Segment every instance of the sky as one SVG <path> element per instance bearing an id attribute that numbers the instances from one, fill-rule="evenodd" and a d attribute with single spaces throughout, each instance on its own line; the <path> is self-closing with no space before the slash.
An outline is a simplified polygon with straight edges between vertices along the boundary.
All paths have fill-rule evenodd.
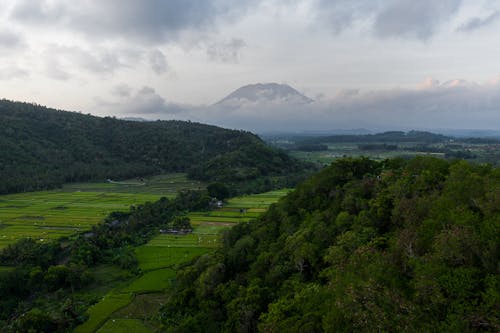
<path id="1" fill-rule="evenodd" d="M 500 0 L 166 0 L 0 0 L 0 98 L 32 102 L 56 108 L 103 116 L 138 117 L 149 119 L 183 119 L 257 131 L 282 130 L 320 130 L 362 128 L 376 129 L 449 128 L 500 129 Z M 305 106 L 284 102 L 246 105 L 228 110 L 212 105 L 239 87 L 258 82 L 275 82 L 290 85 L 315 101 Z"/>

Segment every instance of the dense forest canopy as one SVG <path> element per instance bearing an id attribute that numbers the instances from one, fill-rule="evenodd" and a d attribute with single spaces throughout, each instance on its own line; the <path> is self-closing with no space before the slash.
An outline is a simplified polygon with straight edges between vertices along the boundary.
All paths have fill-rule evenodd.
<path id="1" fill-rule="evenodd" d="M 200 179 L 230 182 L 252 181 L 260 177 L 284 176 L 304 170 L 303 164 L 281 152 L 265 145 L 261 139 L 249 132 L 225 129 L 197 123 L 178 121 L 135 122 L 106 117 L 104 118 L 56 110 L 33 104 L 0 100 L 0 193 L 6 193 L 37 190 L 55 187 L 67 182 L 126 178 L 170 172 L 189 172 L 189 176 Z"/>
<path id="2" fill-rule="evenodd" d="M 475 331 L 498 332 L 500 325 L 498 314 L 500 282 L 498 273 L 500 222 L 500 169 L 485 165 L 475 165 L 462 161 L 452 162 L 433 158 L 419 157 L 411 160 L 396 159 L 379 162 L 366 159 L 340 159 L 303 183 L 257 221 L 236 226 L 225 235 L 223 248 L 215 254 L 203 256 L 178 274 L 178 282 L 161 314 L 166 330 L 172 332 L 460 332 Z"/>

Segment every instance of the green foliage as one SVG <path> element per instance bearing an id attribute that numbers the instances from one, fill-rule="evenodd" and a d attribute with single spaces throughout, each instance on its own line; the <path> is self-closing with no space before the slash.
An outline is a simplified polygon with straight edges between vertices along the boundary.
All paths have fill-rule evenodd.
<path id="1" fill-rule="evenodd" d="M 207 189 L 210 196 L 216 198 L 220 200 L 225 200 L 230 194 L 229 188 L 225 185 L 222 183 L 212 183 L 207 186 Z"/>
<path id="2" fill-rule="evenodd" d="M 267 147 L 260 138 L 248 132 L 224 129 L 212 126 L 189 122 L 175 121 L 139 122 L 126 121 L 108 117 L 102 118 L 71 112 L 64 112 L 32 104 L 0 100 L 0 186 L 0 193 L 26 192 L 58 187 L 65 183 L 109 179 L 125 179 L 133 177 L 171 172 L 188 172 L 192 178 L 216 181 L 237 182 L 275 175 L 285 176 L 292 171 L 302 171 L 305 165 L 281 152 Z"/>
<path id="3" fill-rule="evenodd" d="M 442 332 L 498 331 L 499 281 L 498 272 L 500 221 L 500 171 L 488 166 L 420 157 L 410 160 L 389 160 L 377 162 L 366 159 L 341 159 L 301 184 L 256 222 L 239 224 L 225 233 L 221 251 L 202 257 L 179 273 L 173 295 L 162 310 L 161 318 L 169 331 L 230 332 L 238 331 L 301 332 Z"/>
<path id="4" fill-rule="evenodd" d="M 134 319 L 109 319 L 96 333 L 127 333 L 131 332 L 138 333 L 152 333 L 153 331 L 147 328 L 140 320 Z"/>
<path id="5" fill-rule="evenodd" d="M 184 229 L 184 230 L 188 229 L 192 229 L 192 228 L 189 217 L 187 216 L 176 216 L 170 224 L 173 229 L 179 230 Z"/>

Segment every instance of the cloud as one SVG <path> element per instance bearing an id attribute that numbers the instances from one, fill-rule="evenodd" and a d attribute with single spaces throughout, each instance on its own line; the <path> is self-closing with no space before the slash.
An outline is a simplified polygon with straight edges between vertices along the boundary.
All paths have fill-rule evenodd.
<path id="1" fill-rule="evenodd" d="M 461 6 L 462 0 L 421 0 L 417 1 L 411 0 L 398 0 L 393 2 L 382 10 L 377 16 L 374 25 L 374 29 L 377 36 L 382 37 L 414 37 L 422 40 L 426 40 L 433 36 L 439 27 L 453 16 Z"/>
<path id="2" fill-rule="evenodd" d="M 341 32 L 345 29 L 353 25 L 357 21 L 373 15 L 379 8 L 378 1 L 368 0 L 315 0 L 314 6 L 321 21 L 327 24 L 333 32 L 337 34 Z"/>
<path id="3" fill-rule="evenodd" d="M 65 70 L 57 58 L 49 56 L 45 56 L 45 74 L 50 78 L 57 80 L 65 81 L 70 79 L 71 78 L 71 74 Z"/>
<path id="4" fill-rule="evenodd" d="M 328 25 L 334 33 L 339 33 L 355 24 L 368 25 L 370 31 L 380 38 L 402 37 L 407 38 L 415 38 L 421 40 L 426 40 L 432 37 L 444 23 L 451 19 L 455 15 L 462 4 L 462 0 L 389 0 L 385 1 L 369 0 L 316 0 L 315 5 L 319 19 Z"/>
<path id="5" fill-rule="evenodd" d="M 24 42 L 20 35 L 17 34 L 11 31 L 5 29 L 1 29 L 0 32 L 0 49 L 2 53 L 7 51 L 24 47 Z"/>
<path id="6" fill-rule="evenodd" d="M 280 103 L 259 104 L 243 103 L 230 109 L 226 106 L 214 105 L 207 107 L 195 107 L 185 108 L 183 112 L 175 115 L 175 118 L 202 122 L 232 128 L 238 128 L 260 132 L 273 131 L 294 131 L 346 129 L 362 127 L 383 130 L 398 129 L 467 128 L 490 129 L 500 122 L 500 80 L 493 80 L 487 83 L 479 84 L 462 80 L 451 80 L 441 84 L 435 79 L 427 79 L 424 83 L 419 85 L 414 89 L 399 89 L 364 91 L 354 89 L 342 91 L 330 100 L 321 100 L 306 104 L 291 103 L 287 101 Z M 167 116 L 163 119 L 171 119 L 171 115 Z M 163 118 L 161 112 L 158 117 Z"/>
<path id="7" fill-rule="evenodd" d="M 126 85 L 118 85 L 113 89 L 112 94 L 119 97 L 119 100 L 110 101 L 100 98 L 95 98 L 98 109 L 106 113 L 117 114 L 122 114 L 142 116 L 151 119 L 159 118 L 159 115 L 169 118 L 173 115 L 183 112 L 183 107 L 177 104 L 167 102 L 163 97 L 158 94 L 154 88 L 148 86 L 144 86 L 136 92 L 132 94 L 131 88 Z"/>
<path id="8" fill-rule="evenodd" d="M 233 18 L 246 12 L 251 1 L 242 1 L 218 0 L 214 1 L 198 0 L 109 0 L 105 1 L 95 0 L 69 2 L 65 0 L 40 0 L 36 1 L 22 0 L 17 3 L 12 11 L 11 17 L 24 24 L 34 25 L 45 28 L 50 27 L 63 27 L 77 32 L 94 39 L 120 39 L 126 41 L 132 39 L 145 43 L 160 43 L 177 39 L 182 32 L 189 31 L 206 31 L 213 28 L 218 18 Z"/>
<path id="9" fill-rule="evenodd" d="M 131 93 L 132 93 L 132 89 L 129 85 L 125 84 L 119 84 L 114 87 L 111 92 L 112 94 L 112 95 L 120 97 L 130 97 Z"/>
<path id="10" fill-rule="evenodd" d="M 485 17 L 475 17 L 470 19 L 466 22 L 457 28 L 457 31 L 467 32 L 471 32 L 487 26 L 492 24 L 500 18 L 500 11 L 496 11 Z"/>
<path id="11" fill-rule="evenodd" d="M 208 46 L 207 50 L 207 54 L 210 60 L 219 62 L 228 63 L 237 63 L 239 59 L 242 48 L 247 46 L 244 40 L 234 38 L 228 41 L 221 43 L 214 43 Z"/>
<path id="12" fill-rule="evenodd" d="M 166 58 L 164 54 L 159 50 L 154 50 L 149 53 L 148 58 L 149 63 L 152 69 L 155 73 L 159 75 L 164 73 L 168 70 L 168 66 Z"/>
<path id="13" fill-rule="evenodd" d="M 14 79 L 25 78 L 29 76 L 29 72 L 26 70 L 16 65 L 11 65 L 13 66 L 8 66 L 1 68 L 0 69 L 0 80 L 9 80 Z"/>
<path id="14" fill-rule="evenodd" d="M 41 56 L 45 62 L 46 73 L 49 77 L 60 80 L 67 80 L 76 75 L 80 74 L 82 70 L 91 74 L 104 75 L 108 75 L 112 74 L 119 69 L 129 67 L 128 63 L 132 63 L 141 59 L 141 52 L 132 50 L 125 50 L 97 47 L 89 50 L 76 46 L 48 45 Z"/>

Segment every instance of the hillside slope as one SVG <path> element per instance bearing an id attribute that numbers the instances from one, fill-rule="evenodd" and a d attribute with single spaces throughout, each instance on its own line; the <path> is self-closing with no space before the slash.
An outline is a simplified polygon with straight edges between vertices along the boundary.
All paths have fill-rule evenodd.
<path id="1" fill-rule="evenodd" d="M 500 280 L 498 273 L 500 221 L 500 169 L 485 165 L 472 165 L 462 161 L 451 162 L 432 158 L 417 158 L 410 160 L 389 160 L 377 162 L 366 159 L 345 159 L 337 161 L 300 185 L 256 222 L 237 225 L 225 235 L 223 250 L 213 255 L 202 257 L 178 275 L 178 283 L 160 315 L 170 332 L 466 332 L 476 331 L 498 332 L 500 323 L 498 313 Z"/>
<path id="2" fill-rule="evenodd" d="M 60 111 L 32 104 L 0 100 L 0 193 L 6 193 L 44 189 L 58 186 L 66 182 L 125 178 L 167 172 L 188 172 L 195 167 L 197 172 L 190 172 L 192 176 L 208 180 L 219 179 L 229 182 L 255 179 L 262 176 L 282 176 L 302 170 L 304 165 L 282 153 L 265 145 L 261 139 L 249 132 L 225 129 L 196 123 L 177 121 L 136 122 L 125 121 L 107 117 L 103 118 L 71 112 Z M 211 160 L 224 161 L 226 154 L 231 161 L 236 154 L 255 161 L 252 167 L 238 166 L 237 176 L 233 177 L 231 166 L 222 170 L 213 167 Z M 210 175 L 206 175 L 205 165 L 212 165 Z M 251 156 L 266 156 L 257 160 Z"/>

